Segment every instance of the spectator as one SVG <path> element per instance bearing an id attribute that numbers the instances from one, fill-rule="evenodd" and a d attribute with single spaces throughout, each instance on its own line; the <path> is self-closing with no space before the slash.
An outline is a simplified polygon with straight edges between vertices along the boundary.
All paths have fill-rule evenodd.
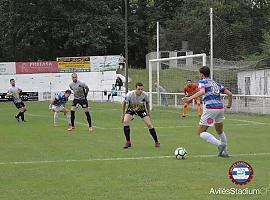
<path id="1" fill-rule="evenodd" d="M 115 83 L 115 85 L 116 89 L 118 85 L 118 90 L 122 91 L 121 90 L 122 85 L 123 87 L 123 82 L 121 78 L 118 76 Z"/>
<path id="2" fill-rule="evenodd" d="M 163 94 L 167 92 L 166 91 L 160 84 L 158 87 L 157 83 L 155 83 L 156 91 L 160 93 L 161 105 L 168 106 L 168 103 L 167 94 Z"/>
<path id="3" fill-rule="evenodd" d="M 108 102 L 111 96 L 112 96 L 112 100 L 114 96 L 117 96 L 117 90 L 114 84 L 112 84 L 111 93 L 108 94 Z"/>
<path id="4" fill-rule="evenodd" d="M 121 53 L 120 55 L 118 63 L 119 61 L 119 67 L 120 69 L 124 69 L 125 65 L 125 59 L 123 55 Z"/>

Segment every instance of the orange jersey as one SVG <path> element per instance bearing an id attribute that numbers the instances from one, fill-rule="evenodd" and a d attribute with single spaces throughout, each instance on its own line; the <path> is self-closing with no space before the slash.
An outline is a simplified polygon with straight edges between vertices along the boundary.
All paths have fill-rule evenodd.
<path id="1" fill-rule="evenodd" d="M 192 85 L 191 86 L 185 85 L 184 89 L 184 93 L 185 93 L 189 96 L 190 96 L 197 92 L 198 88 L 198 84 L 196 83 L 192 83 Z"/>

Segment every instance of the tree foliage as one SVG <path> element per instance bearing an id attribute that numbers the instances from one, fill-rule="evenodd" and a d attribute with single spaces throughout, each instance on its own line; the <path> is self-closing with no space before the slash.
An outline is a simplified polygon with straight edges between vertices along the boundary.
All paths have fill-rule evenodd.
<path id="1" fill-rule="evenodd" d="M 189 41 L 189 47 L 194 53 L 209 52 L 209 8 L 213 7 L 215 18 L 214 25 L 215 56 L 226 59 L 239 59 L 255 53 L 266 53 L 269 44 L 270 18 L 269 10 L 270 5 L 268 0 L 241 0 L 235 1 L 217 0 L 126 0 L 128 4 L 129 63 L 134 66 L 145 66 L 145 55 L 151 51 L 155 50 L 156 30 L 156 21 L 160 21 L 161 27 L 161 48 L 168 50 L 181 50 L 183 41 Z M 125 0 L 16 0 L 0 0 L 0 61 L 19 61 L 54 60 L 60 56 L 99 55 L 119 54 L 124 52 Z"/>

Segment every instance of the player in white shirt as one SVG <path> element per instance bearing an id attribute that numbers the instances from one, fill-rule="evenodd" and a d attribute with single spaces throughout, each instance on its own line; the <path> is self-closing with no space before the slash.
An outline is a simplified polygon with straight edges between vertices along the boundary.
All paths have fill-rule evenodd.
<path id="1" fill-rule="evenodd" d="M 130 132 L 130 128 L 129 124 L 133 118 L 134 115 L 138 115 L 144 122 L 148 128 L 150 133 L 153 138 L 155 142 L 155 147 L 160 147 L 160 143 L 157 136 L 155 129 L 151 122 L 150 117 L 150 112 L 149 99 L 147 93 L 143 91 L 143 84 L 138 82 L 135 87 L 136 87 L 136 89 L 127 93 L 125 99 L 122 104 L 122 114 L 121 119 L 124 126 L 124 132 L 126 139 L 125 145 L 122 147 L 126 149 L 131 147 Z M 128 103 L 128 107 L 126 111 L 126 106 Z"/>

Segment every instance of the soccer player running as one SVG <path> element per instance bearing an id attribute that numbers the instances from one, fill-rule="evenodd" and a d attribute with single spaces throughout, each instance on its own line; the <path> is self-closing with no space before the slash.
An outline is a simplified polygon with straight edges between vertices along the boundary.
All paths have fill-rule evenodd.
<path id="1" fill-rule="evenodd" d="M 187 80 L 187 84 L 184 87 L 184 92 L 187 98 L 188 97 L 189 97 L 196 93 L 198 90 L 198 84 L 196 83 L 192 83 L 192 81 L 191 80 Z M 198 98 L 195 98 L 197 105 L 198 115 L 201 116 L 202 112 L 201 102 L 200 101 L 200 97 L 196 97 Z M 188 113 L 188 107 L 191 102 L 190 100 L 189 102 L 185 102 L 184 105 L 183 110 L 182 117 L 186 117 Z"/>
<path id="2" fill-rule="evenodd" d="M 20 122 L 20 117 L 22 122 L 25 122 L 25 118 L 24 114 L 26 111 L 26 107 L 24 103 L 21 99 L 20 97 L 20 93 L 23 91 L 14 84 L 16 84 L 14 79 L 10 79 L 11 88 L 8 91 L 6 96 L 8 97 L 12 97 L 13 99 L 13 101 L 16 107 L 19 111 L 19 112 L 15 117 L 18 122 Z"/>
<path id="3" fill-rule="evenodd" d="M 76 108 L 77 108 L 79 104 L 83 109 L 87 118 L 88 123 L 89 127 L 88 130 L 90 134 L 93 130 L 90 113 L 89 114 L 88 107 L 87 95 L 89 91 L 89 87 L 83 82 L 79 80 L 78 81 L 78 77 L 76 73 L 74 73 L 73 72 L 72 77 L 73 82 L 69 85 L 71 90 L 73 90 L 74 94 L 74 98 L 73 103 L 71 109 L 71 125 L 68 129 L 68 131 L 73 131 L 75 128 L 74 122 L 75 120 L 75 114 Z"/>
<path id="4" fill-rule="evenodd" d="M 138 115 L 141 118 L 148 128 L 150 133 L 153 138 L 155 142 L 155 147 L 160 147 L 160 143 L 157 136 L 156 132 L 151 122 L 150 117 L 150 110 L 149 99 L 147 93 L 143 91 L 144 87 L 142 83 L 138 82 L 135 87 L 136 87 L 136 89 L 127 93 L 125 99 L 122 104 L 122 113 L 121 120 L 124 126 L 124 132 L 126 140 L 126 144 L 122 147 L 125 149 L 131 147 L 130 130 L 129 122 L 132 120 L 134 115 Z M 126 111 L 126 108 L 126 104 L 128 104 L 128 107 Z"/>
<path id="5" fill-rule="evenodd" d="M 218 148 L 218 156 L 224 157 L 228 157 L 227 146 L 227 138 L 225 132 L 223 131 L 224 111 L 224 107 L 223 103 L 221 99 L 221 93 L 224 93 L 228 95 L 228 101 L 227 108 L 231 108 L 232 102 L 232 94 L 229 90 L 219 83 L 215 82 L 216 81 L 210 79 L 210 69 L 205 66 L 199 69 L 201 81 L 200 79 L 199 84 L 199 91 L 191 96 L 183 98 L 184 102 L 188 102 L 194 99 L 203 95 L 203 113 L 200 120 L 198 129 L 198 133 L 201 138 L 217 146 Z M 219 134 L 220 140 L 216 139 L 213 135 L 207 132 L 208 127 L 214 125 L 217 133 Z"/>
<path id="6" fill-rule="evenodd" d="M 66 90 L 65 92 L 61 92 L 57 93 L 53 99 L 51 101 L 49 106 L 49 110 L 52 110 L 54 113 L 54 118 L 53 116 L 54 122 L 54 126 L 57 126 L 58 118 L 58 114 L 59 112 L 63 112 L 65 115 L 68 122 L 69 126 L 71 126 L 71 122 L 70 111 L 66 108 L 65 107 L 66 102 L 67 102 L 69 97 L 71 94 L 71 90 Z"/>

